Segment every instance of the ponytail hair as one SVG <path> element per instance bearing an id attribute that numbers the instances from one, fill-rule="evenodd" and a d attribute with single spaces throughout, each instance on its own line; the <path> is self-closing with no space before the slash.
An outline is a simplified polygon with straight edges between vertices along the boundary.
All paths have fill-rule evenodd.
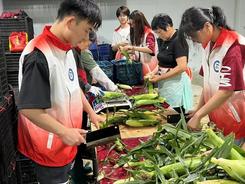
<path id="1" fill-rule="evenodd" d="M 210 9 L 206 9 L 194 7 L 192 7 L 188 9 L 183 13 L 178 33 L 178 36 L 181 42 L 183 47 L 187 47 L 187 43 L 185 39 L 192 36 L 196 32 L 202 29 L 203 28 L 205 23 L 208 22 L 215 26 L 224 28 L 230 30 L 232 29 L 227 25 L 226 20 L 226 18 L 221 8 L 220 7 L 212 6 L 212 8 Z"/>
<path id="2" fill-rule="evenodd" d="M 212 8 L 213 24 L 217 26 L 218 27 L 220 27 L 230 30 L 232 29 L 227 25 L 226 17 L 223 12 L 223 11 L 220 7 L 214 6 L 212 6 Z"/>

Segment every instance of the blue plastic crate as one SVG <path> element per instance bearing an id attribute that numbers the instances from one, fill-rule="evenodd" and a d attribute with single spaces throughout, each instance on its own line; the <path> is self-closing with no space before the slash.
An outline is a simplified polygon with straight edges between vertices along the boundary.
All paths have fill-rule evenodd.
<path id="1" fill-rule="evenodd" d="M 114 71 L 113 64 L 109 61 L 103 60 L 105 61 L 96 61 L 97 63 L 107 76 L 113 81 L 114 81 Z"/>
<path id="2" fill-rule="evenodd" d="M 109 60 L 109 62 L 112 58 L 111 57 L 112 53 L 112 49 L 110 44 L 100 44 L 99 46 L 98 44 L 99 56 L 99 60 Z"/>
<path id="3" fill-rule="evenodd" d="M 110 62 L 112 62 L 114 66 L 114 80 L 116 83 L 120 83 L 130 85 L 138 85 L 143 84 L 143 76 L 142 67 L 142 63 L 133 61 L 135 62 L 131 63 L 133 64 L 129 64 L 125 61 L 127 60 L 118 60 L 116 61 L 114 60 Z"/>
<path id="4" fill-rule="evenodd" d="M 112 58 L 112 49 L 110 44 L 101 44 L 97 45 L 93 43 L 93 45 L 92 43 L 89 49 L 92 53 L 94 58 L 94 60 L 99 61 L 103 61 L 105 60 L 110 61 Z"/>

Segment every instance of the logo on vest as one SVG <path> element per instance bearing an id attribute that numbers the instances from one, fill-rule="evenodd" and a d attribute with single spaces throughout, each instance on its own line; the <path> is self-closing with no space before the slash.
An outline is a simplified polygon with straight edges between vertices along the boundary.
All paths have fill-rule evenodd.
<path id="1" fill-rule="evenodd" d="M 213 63 L 213 68 L 215 72 L 219 72 L 220 68 L 220 62 L 221 61 L 217 60 Z"/>
<path id="2" fill-rule="evenodd" d="M 68 76 L 71 81 L 75 80 L 74 79 L 74 73 L 72 69 L 70 68 L 69 67 Z"/>

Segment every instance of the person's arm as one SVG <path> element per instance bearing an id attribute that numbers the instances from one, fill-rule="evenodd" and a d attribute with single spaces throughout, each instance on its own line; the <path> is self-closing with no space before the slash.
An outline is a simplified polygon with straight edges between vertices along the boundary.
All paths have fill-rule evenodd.
<path id="1" fill-rule="evenodd" d="M 120 47 L 123 47 L 129 44 L 126 40 L 125 42 L 122 42 L 112 45 L 112 49 L 113 51 L 117 51 Z"/>
<path id="2" fill-rule="evenodd" d="M 204 95 L 203 90 L 202 90 L 200 98 L 198 104 L 196 108 L 197 111 L 205 104 L 204 99 Z"/>
<path id="3" fill-rule="evenodd" d="M 129 45 L 122 48 L 125 50 L 129 50 L 127 51 L 132 52 L 136 51 L 150 54 L 154 56 L 155 54 L 155 46 L 156 48 L 155 41 L 155 36 L 151 33 L 149 33 L 146 38 L 146 45 L 148 45 L 143 47 L 139 46 L 135 46 Z"/>
<path id="4" fill-rule="evenodd" d="M 168 72 L 160 75 L 155 75 L 149 80 L 152 82 L 156 82 L 170 78 L 175 76 L 183 72 L 187 69 L 187 57 L 185 56 L 181 57 L 176 59 L 177 65 L 177 66 L 172 69 Z"/>
<path id="5" fill-rule="evenodd" d="M 102 86 L 107 90 L 110 91 L 114 91 L 118 90 L 118 88 L 108 77 L 102 70 L 99 66 L 97 66 L 92 69 L 91 69 L 89 73 L 90 73 L 93 78 Z"/>
<path id="6" fill-rule="evenodd" d="M 228 98 L 232 96 L 234 92 L 233 91 L 223 90 L 218 90 L 204 106 L 197 111 L 196 115 L 201 118 L 205 116 L 221 105 L 226 101 L 228 100 Z"/>
<path id="7" fill-rule="evenodd" d="M 189 122 L 188 121 L 188 126 L 190 129 L 197 130 L 201 128 L 200 126 L 200 122 L 203 117 L 207 115 L 214 110 L 220 106 L 226 101 L 233 95 L 234 91 L 228 90 L 218 90 L 208 101 L 205 105 L 204 105 L 198 110 L 196 112 Z M 203 103 L 202 101 L 200 105 Z"/>
<path id="8" fill-rule="evenodd" d="M 83 106 L 84 111 L 87 112 L 92 123 L 98 128 L 99 128 L 99 124 L 100 122 L 104 122 L 105 120 L 106 119 L 96 114 L 94 110 L 92 108 L 85 96 L 83 92 L 82 91 L 81 89 L 82 100 Z"/>
<path id="9" fill-rule="evenodd" d="M 130 53 L 134 53 L 136 51 L 146 53 L 153 54 L 154 53 L 151 49 L 146 46 L 145 47 L 137 46 L 127 45 L 119 48 L 121 48 L 121 49 L 129 52 Z"/>
<path id="10" fill-rule="evenodd" d="M 118 88 L 108 77 L 101 69 L 97 64 L 94 59 L 92 53 L 88 50 L 87 50 L 83 52 L 82 51 L 81 56 L 84 66 L 85 70 L 89 72 L 89 73 L 92 77 L 94 79 L 102 86 L 107 90 L 112 91 L 116 91 Z"/>
<path id="11" fill-rule="evenodd" d="M 46 112 L 44 109 L 21 109 L 19 112 L 32 121 L 32 123 L 33 123 L 39 127 L 47 131 L 55 134 L 60 137 L 63 142 L 64 143 L 71 146 L 78 145 L 82 144 L 80 143 L 85 143 L 85 140 L 84 135 L 88 132 L 84 130 L 76 128 L 68 128 L 63 125 L 48 114 Z"/>
<path id="12" fill-rule="evenodd" d="M 177 64 L 177 66 L 176 66 L 172 69 L 166 73 L 159 75 L 161 76 L 154 75 L 152 79 L 152 82 L 156 82 L 158 81 L 167 79 L 175 76 L 185 71 L 186 71 L 187 67 L 188 59 L 188 48 L 185 48 L 183 47 L 177 37 L 173 42 L 173 51 L 175 60 Z"/>

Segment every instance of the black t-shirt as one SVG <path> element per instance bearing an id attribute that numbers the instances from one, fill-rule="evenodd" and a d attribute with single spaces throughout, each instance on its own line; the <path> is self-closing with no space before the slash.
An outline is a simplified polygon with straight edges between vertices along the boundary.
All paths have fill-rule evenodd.
<path id="1" fill-rule="evenodd" d="M 49 70 L 47 61 L 45 56 L 40 50 L 36 49 L 29 54 L 24 57 L 24 61 L 22 73 L 23 75 L 22 83 L 18 99 L 18 109 L 46 109 L 51 107 L 50 91 Z"/>
<path id="2" fill-rule="evenodd" d="M 188 58 L 188 48 L 183 48 L 177 36 L 177 31 L 176 31 L 169 41 L 163 41 L 162 39 L 158 39 L 157 41 L 159 50 L 157 57 L 159 61 L 159 65 L 160 67 L 173 68 L 178 65 L 177 64 L 176 59 L 183 56 L 187 56 Z"/>

